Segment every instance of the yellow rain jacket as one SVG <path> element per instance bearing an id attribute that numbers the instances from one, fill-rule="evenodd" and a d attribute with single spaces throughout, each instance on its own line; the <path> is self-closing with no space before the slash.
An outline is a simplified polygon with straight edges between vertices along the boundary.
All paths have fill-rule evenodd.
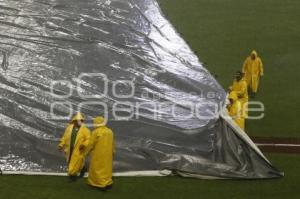
<path id="1" fill-rule="evenodd" d="M 248 105 L 247 107 L 248 99 L 248 90 L 246 81 L 243 79 L 239 81 L 234 80 L 233 85 L 230 87 L 232 92 L 233 91 L 237 93 L 238 99 L 241 103 L 243 116 L 245 118 L 247 118 L 248 114 Z"/>
<path id="2" fill-rule="evenodd" d="M 101 117 L 94 118 L 94 123 L 95 129 L 92 133 L 90 145 L 91 158 L 90 162 L 89 173 L 87 182 L 89 185 L 101 188 L 105 188 L 107 186 L 112 185 L 113 181 L 112 179 L 113 165 L 114 141 L 114 136 L 112 130 L 107 127 L 103 124 L 105 119 Z"/>
<path id="3" fill-rule="evenodd" d="M 247 83 L 247 85 L 251 88 L 252 92 L 256 93 L 257 92 L 259 83 L 260 77 L 264 75 L 263 63 L 262 62 L 260 58 L 261 57 L 258 57 L 257 53 L 254 49 L 251 54 L 255 56 L 255 57 L 254 61 L 251 57 L 252 56 L 247 57 L 243 65 L 243 71 L 245 74 L 245 79 Z"/>
<path id="4" fill-rule="evenodd" d="M 81 170 L 84 166 L 85 161 L 85 157 L 87 153 L 88 148 L 90 139 L 90 131 L 83 123 L 81 126 L 78 131 L 75 142 L 73 150 L 71 155 L 71 159 L 69 159 L 70 157 L 70 151 L 72 128 L 73 130 L 74 124 L 70 123 L 67 127 L 65 131 L 63 136 L 60 141 L 59 147 L 63 148 L 68 165 L 68 175 L 73 176 L 77 175 Z M 84 117 L 79 113 L 72 118 L 72 122 L 76 120 L 84 120 Z M 84 150 L 80 150 L 80 145 L 84 146 Z"/>
<path id="5" fill-rule="evenodd" d="M 242 107 L 241 103 L 238 99 L 236 92 L 232 91 L 229 95 L 229 99 L 232 99 L 234 103 L 229 106 L 228 107 L 228 112 L 229 114 L 236 123 L 241 129 L 245 130 L 245 120 L 242 114 Z"/>

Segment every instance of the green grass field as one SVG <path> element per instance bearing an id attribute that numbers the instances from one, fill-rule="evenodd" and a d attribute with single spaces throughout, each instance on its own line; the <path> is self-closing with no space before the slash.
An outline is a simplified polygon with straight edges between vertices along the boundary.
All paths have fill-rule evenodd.
<path id="1" fill-rule="evenodd" d="M 260 92 L 256 100 L 261 100 L 264 104 L 266 109 L 264 119 L 248 121 L 246 130 L 249 135 L 262 136 L 295 137 L 300 137 L 300 126 L 298 120 L 300 117 L 300 106 L 298 105 L 300 98 L 300 84 L 296 82 L 300 76 L 300 56 L 298 55 L 300 51 L 300 1 L 294 0 L 253 0 L 249 1 L 233 0 L 159 0 L 163 11 L 167 17 L 190 46 L 196 53 L 201 61 L 205 63 L 210 72 L 219 75 L 217 79 L 226 89 L 232 83 L 233 77 L 236 70 L 240 70 L 243 62 L 252 49 L 256 49 L 264 62 L 265 70 L 265 76 L 261 83 Z"/>
<path id="2" fill-rule="evenodd" d="M 126 177 L 128 178 L 119 177 L 114 179 L 114 186 L 112 190 L 104 193 L 86 185 L 84 180 L 80 180 L 75 183 L 68 183 L 66 177 L 16 176 L 0 176 L 0 190 L 1 198 L 6 199 L 57 199 L 61 198 L 65 199 L 100 198 L 125 198 L 133 198 L 152 199 L 159 198 L 178 199 L 183 198 L 190 199 L 194 198 L 209 199 L 215 199 L 220 198 L 229 199 L 283 199 L 281 198 L 295 199 L 299 198 L 300 191 L 298 191 L 300 174 L 296 165 L 299 165 L 300 160 L 300 156 L 296 155 L 269 155 L 270 160 L 286 172 L 286 177 L 274 180 L 207 180 L 189 179 L 177 177 Z"/>

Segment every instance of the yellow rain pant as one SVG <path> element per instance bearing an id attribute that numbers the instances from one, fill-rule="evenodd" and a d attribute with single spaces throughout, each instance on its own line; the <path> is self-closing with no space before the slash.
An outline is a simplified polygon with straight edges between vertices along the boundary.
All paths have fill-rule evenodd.
<path id="1" fill-rule="evenodd" d="M 260 76 L 256 75 L 252 75 L 251 80 L 250 89 L 251 87 L 252 92 L 256 93 L 257 92 L 260 78 Z"/>

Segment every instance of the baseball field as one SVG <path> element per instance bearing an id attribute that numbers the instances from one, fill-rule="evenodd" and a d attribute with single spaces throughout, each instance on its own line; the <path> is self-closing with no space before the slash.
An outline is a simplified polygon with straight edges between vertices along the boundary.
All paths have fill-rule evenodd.
<path id="1" fill-rule="evenodd" d="M 300 59 L 299 55 L 300 49 L 300 1 L 294 0 L 253 0 L 249 1 L 231 0 L 159 0 L 163 12 L 210 72 L 211 72 L 225 89 L 232 83 L 235 71 L 240 70 L 244 60 L 252 50 L 256 49 L 264 64 L 265 74 L 261 81 L 259 93 L 254 100 L 261 101 L 265 107 L 264 118 L 260 120 L 248 120 L 246 124 L 246 131 L 251 137 L 274 139 L 288 138 L 295 141 L 300 135 L 299 123 L 300 111 L 299 101 L 300 97 L 300 84 L 296 82 L 300 76 Z M 194 198 L 210 199 L 219 198 L 242 199 L 266 199 L 299 198 L 300 193 L 298 189 L 300 181 L 300 155 L 295 152 L 293 154 L 278 150 L 268 150 L 267 156 L 273 164 L 285 173 L 285 178 L 270 180 L 204 180 L 174 177 L 118 177 L 114 179 L 115 183 L 113 189 L 106 192 L 102 192 L 88 187 L 83 179 L 71 184 L 69 184 L 66 177 L 28 176 L 0 176 L 0 195 L 7 199 L 23 198 L 53 199 L 62 198 L 66 199 L 87 198 Z"/>

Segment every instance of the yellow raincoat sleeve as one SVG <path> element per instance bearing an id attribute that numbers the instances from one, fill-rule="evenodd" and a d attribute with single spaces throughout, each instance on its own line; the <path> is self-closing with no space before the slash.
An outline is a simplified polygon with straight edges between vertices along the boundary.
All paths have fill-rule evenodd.
<path id="1" fill-rule="evenodd" d="M 65 135 L 63 135 L 63 136 L 60 140 L 60 142 L 58 146 L 62 148 L 64 148 L 65 144 Z"/>
<path id="2" fill-rule="evenodd" d="M 264 75 L 264 71 L 263 64 L 260 58 L 259 59 L 259 64 L 260 76 L 263 76 Z"/>
<path id="3" fill-rule="evenodd" d="M 233 119 L 237 116 L 238 112 L 238 108 L 236 104 L 233 104 L 233 105 L 229 107 L 228 112 L 229 114 Z"/>
<path id="4" fill-rule="evenodd" d="M 69 126 L 68 126 L 65 131 L 63 136 L 60 140 L 60 142 L 58 146 L 62 148 L 64 148 L 66 144 L 67 136 L 69 128 Z"/>
<path id="5" fill-rule="evenodd" d="M 84 133 L 83 137 L 84 135 L 84 142 L 83 140 L 82 145 L 86 148 L 90 147 L 89 146 L 91 135 L 90 131 L 87 127 L 84 132 L 83 130 Z"/>
<path id="6" fill-rule="evenodd" d="M 247 83 L 243 80 L 241 80 L 240 85 L 240 90 L 233 90 L 236 91 L 237 94 L 240 98 L 240 96 L 244 96 L 247 95 Z"/>
<path id="7" fill-rule="evenodd" d="M 228 111 L 229 115 L 233 118 L 232 119 L 240 118 L 241 116 L 241 104 L 238 100 L 236 101 L 235 101 L 232 105 L 228 107 Z"/>

